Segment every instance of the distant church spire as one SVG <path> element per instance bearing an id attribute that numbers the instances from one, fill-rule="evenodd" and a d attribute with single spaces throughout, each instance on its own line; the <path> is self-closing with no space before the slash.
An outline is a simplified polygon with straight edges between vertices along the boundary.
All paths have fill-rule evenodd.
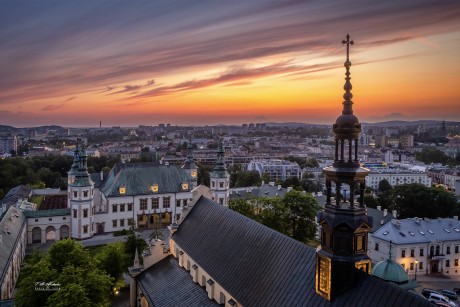
<path id="1" fill-rule="evenodd" d="M 225 153 L 222 142 L 221 142 L 217 150 L 217 157 L 216 164 L 212 172 L 210 173 L 211 193 L 213 200 L 220 204 L 224 206 L 228 206 L 229 196 L 230 176 L 226 168 L 224 155 Z"/>

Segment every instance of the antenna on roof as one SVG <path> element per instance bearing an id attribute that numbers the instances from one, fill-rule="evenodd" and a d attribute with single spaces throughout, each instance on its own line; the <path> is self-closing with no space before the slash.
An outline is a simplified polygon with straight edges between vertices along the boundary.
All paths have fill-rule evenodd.
<path id="1" fill-rule="evenodd" d="M 391 260 L 391 256 L 392 256 L 391 252 L 392 248 L 392 242 L 390 239 L 389 253 L 389 260 Z"/>

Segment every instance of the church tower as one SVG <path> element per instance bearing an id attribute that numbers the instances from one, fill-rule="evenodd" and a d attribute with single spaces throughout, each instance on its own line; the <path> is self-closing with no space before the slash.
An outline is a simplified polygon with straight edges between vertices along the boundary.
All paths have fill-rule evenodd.
<path id="1" fill-rule="evenodd" d="M 346 44 L 346 60 L 344 64 L 346 71 L 345 76 L 343 110 L 333 126 L 335 137 L 335 157 L 333 165 L 323 169 L 326 179 L 327 198 L 324 210 L 319 214 L 318 219 L 321 229 L 321 245 L 317 252 L 316 259 L 316 292 L 330 301 L 334 300 L 340 294 L 353 286 L 359 274 L 358 269 L 370 274 L 371 268 L 371 263 L 367 253 L 368 234 L 372 226 L 372 219 L 368 216 L 363 202 L 365 186 L 365 177 L 369 174 L 369 170 L 360 166 L 358 159 L 358 142 L 361 125 L 357 117 L 353 114 L 352 89 L 350 74 L 349 46 L 354 44 L 347 33 L 346 39 L 341 43 Z M 359 203 L 355 199 L 355 193 L 358 189 L 359 193 Z M 335 198 L 331 197 L 334 192 Z"/>
<path id="2" fill-rule="evenodd" d="M 93 195 L 94 183 L 91 181 L 90 176 L 87 170 L 87 160 L 86 151 L 77 144 L 74 153 L 74 161 L 70 171 L 68 173 L 68 206 L 71 210 L 71 238 L 80 240 L 89 238 L 93 236 L 93 209 L 94 211 Z"/>
<path id="3" fill-rule="evenodd" d="M 217 150 L 217 160 L 216 165 L 210 175 L 211 191 L 212 196 L 213 200 L 221 205 L 228 207 L 229 195 L 230 176 L 226 168 L 224 157 L 224 151 L 222 143 L 221 143 Z"/>
<path id="4" fill-rule="evenodd" d="M 187 143 L 187 156 L 185 161 L 181 168 L 187 171 L 191 178 L 191 189 L 194 189 L 197 185 L 197 167 L 194 160 L 193 153 L 193 149 L 191 141 Z"/>

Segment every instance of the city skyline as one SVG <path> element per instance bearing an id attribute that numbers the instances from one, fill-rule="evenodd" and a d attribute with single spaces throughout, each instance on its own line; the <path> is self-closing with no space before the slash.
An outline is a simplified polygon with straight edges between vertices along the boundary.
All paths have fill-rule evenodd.
<path id="1" fill-rule="evenodd" d="M 340 42 L 349 32 L 355 42 L 351 54 L 351 74 L 356 114 L 364 122 L 430 119 L 459 121 L 460 117 L 460 62 L 456 58 L 460 45 L 460 8 L 455 1 L 422 1 L 415 3 L 384 3 L 374 4 L 370 1 L 354 1 L 347 4 L 336 1 L 306 3 L 301 1 L 262 1 L 222 3 L 207 1 L 170 1 L 166 4 L 150 1 L 140 1 L 135 4 L 120 1 L 67 2 L 45 0 L 39 2 L 5 1 L 0 12 L 0 37 L 3 46 L 0 52 L 0 123 L 17 127 L 53 124 L 65 126 L 98 126 L 100 120 L 107 126 L 155 125 L 159 123 L 190 125 L 239 124 L 253 122 L 280 122 L 331 123 L 339 114 L 343 96 L 345 48 Z"/>

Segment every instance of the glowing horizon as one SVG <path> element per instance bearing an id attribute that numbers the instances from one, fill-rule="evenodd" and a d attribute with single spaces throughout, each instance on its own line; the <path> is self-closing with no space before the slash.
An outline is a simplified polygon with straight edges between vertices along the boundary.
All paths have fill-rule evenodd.
<path id="1" fill-rule="evenodd" d="M 39 2 L 5 1 L 0 16 L 0 38 L 4 45 L 0 51 L 0 124 L 21 127 L 57 124 L 66 127 L 96 127 L 101 120 L 104 126 L 132 126 L 168 123 L 175 125 L 205 125 L 268 122 L 298 122 L 329 125 L 340 113 L 343 93 L 345 49 L 340 42 L 348 32 L 356 43 L 351 49 L 351 79 L 355 114 L 364 122 L 431 119 L 460 121 L 460 63 L 457 59 L 460 48 L 460 8 L 456 1 L 422 1 L 411 4 L 374 3 L 370 1 L 358 0 L 346 4 L 338 1 L 316 3 L 264 1 L 221 3 L 210 1 L 196 1 L 192 3 L 176 0 L 163 5 L 149 1 L 141 1 L 135 6 L 119 0 L 78 3 L 44 0 Z"/>

